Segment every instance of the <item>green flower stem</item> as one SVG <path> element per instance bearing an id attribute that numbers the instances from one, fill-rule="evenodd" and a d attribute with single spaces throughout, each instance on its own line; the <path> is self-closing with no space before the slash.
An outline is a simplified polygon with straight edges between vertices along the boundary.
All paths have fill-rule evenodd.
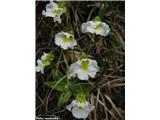
<path id="1" fill-rule="evenodd" d="M 86 100 L 86 96 L 82 88 L 82 86 L 80 86 L 80 90 L 76 98 L 76 101 L 81 102 L 85 102 Z"/>

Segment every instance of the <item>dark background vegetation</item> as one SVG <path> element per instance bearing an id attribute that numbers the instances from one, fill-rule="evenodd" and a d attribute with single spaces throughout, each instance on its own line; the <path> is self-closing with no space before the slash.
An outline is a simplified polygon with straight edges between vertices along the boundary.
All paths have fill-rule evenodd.
<path id="1" fill-rule="evenodd" d="M 45 74 L 36 73 L 36 115 L 39 116 L 39 115 L 43 116 L 54 115 L 58 116 L 62 120 L 77 120 L 72 116 L 71 112 L 67 111 L 65 106 L 70 103 L 66 103 L 62 108 L 57 107 L 58 97 L 58 92 L 47 87 L 44 83 L 47 81 L 52 81 L 52 74 L 51 69 L 57 66 L 58 62 L 60 61 L 59 69 L 65 74 L 65 72 L 62 66 L 64 65 L 63 58 L 59 61 L 61 49 L 55 45 L 54 40 L 54 35 L 62 30 L 66 32 L 69 28 L 69 23 L 71 23 L 75 32 L 75 38 L 78 42 L 79 46 L 75 49 L 78 53 L 79 47 L 86 53 L 93 57 L 98 63 L 98 65 L 101 69 L 96 78 L 92 80 L 97 83 L 95 87 L 91 92 L 93 93 L 89 101 L 96 106 L 96 110 L 93 111 L 87 119 L 92 120 L 123 120 L 125 113 L 125 44 L 124 46 L 125 40 L 125 2 L 121 1 L 93 1 L 95 2 L 87 1 L 72 1 L 65 2 L 71 6 L 69 9 L 70 12 L 68 16 L 62 15 L 62 24 L 54 23 L 52 18 L 42 16 L 42 12 L 45 8 L 45 6 L 48 2 L 37 1 L 36 5 L 36 57 L 37 59 L 45 52 L 55 51 L 55 59 L 53 62 L 52 67 L 45 68 Z M 83 34 L 81 31 L 81 27 L 82 23 L 87 21 L 87 19 L 91 20 L 98 15 L 101 17 L 102 21 L 106 23 L 110 26 L 111 30 L 110 34 L 106 37 L 97 36 L 93 39 L 89 34 Z M 72 57 L 72 54 L 65 53 L 66 57 Z M 105 7 L 101 6 L 105 4 Z"/>

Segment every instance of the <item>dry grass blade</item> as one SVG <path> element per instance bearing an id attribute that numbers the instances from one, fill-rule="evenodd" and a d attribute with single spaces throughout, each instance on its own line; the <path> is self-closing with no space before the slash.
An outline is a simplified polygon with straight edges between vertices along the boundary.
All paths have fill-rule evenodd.
<path id="1" fill-rule="evenodd" d="M 103 109 L 106 109 L 111 116 L 116 120 L 119 120 L 115 115 L 113 112 L 111 112 L 105 104 L 106 103 L 104 103 L 98 99 L 97 101 L 105 108 Z"/>
<path id="2" fill-rule="evenodd" d="M 111 88 L 120 87 L 124 87 L 125 85 L 125 83 L 120 83 L 122 84 L 115 84 L 111 85 Z"/>
<path id="3" fill-rule="evenodd" d="M 108 110 L 104 109 L 106 119 L 105 117 L 105 120 L 109 120 L 107 111 Z M 100 92 L 101 98 L 103 103 L 105 103 L 105 100 L 101 93 Z"/>
<path id="4" fill-rule="evenodd" d="M 124 119 L 122 115 L 119 111 L 118 109 L 112 101 L 109 96 L 100 94 L 103 96 L 109 101 L 113 108 L 116 112 L 118 116 L 119 116 L 121 120 L 125 120 Z"/>
<path id="5" fill-rule="evenodd" d="M 121 78 L 110 80 L 112 81 L 108 81 L 106 84 L 106 80 L 103 81 L 101 86 L 99 87 L 101 88 L 105 87 L 109 85 L 112 87 L 118 86 L 116 85 L 119 84 L 118 87 L 121 83 L 123 87 L 124 83 L 121 82 L 124 82 L 124 77 L 121 77 Z"/>

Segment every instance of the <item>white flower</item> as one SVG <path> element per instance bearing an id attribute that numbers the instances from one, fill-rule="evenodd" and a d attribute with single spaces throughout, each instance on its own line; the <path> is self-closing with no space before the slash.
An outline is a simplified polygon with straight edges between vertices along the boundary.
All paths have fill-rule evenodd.
<path id="1" fill-rule="evenodd" d="M 67 109 L 72 112 L 72 115 L 76 118 L 80 119 L 84 119 L 87 118 L 89 113 L 93 110 L 94 110 L 95 107 L 90 104 L 86 101 L 82 102 L 78 102 L 75 100 L 73 101 L 72 101 L 70 105 L 66 106 Z"/>
<path id="2" fill-rule="evenodd" d="M 100 21 L 89 21 L 87 22 L 82 24 L 82 32 L 84 33 L 88 32 L 98 34 L 96 35 L 107 36 L 110 31 L 110 30 L 109 26 L 105 23 Z"/>
<path id="3" fill-rule="evenodd" d="M 79 60 L 76 62 L 72 64 L 71 65 L 69 69 L 70 75 L 74 77 L 77 75 L 77 77 L 81 80 L 88 80 L 90 75 L 91 78 L 94 78 L 96 74 L 99 70 L 100 68 L 98 66 L 96 61 L 94 60 L 89 59 L 85 58 L 86 59 Z"/>
<path id="4" fill-rule="evenodd" d="M 43 75 L 44 71 L 45 64 L 41 63 L 43 62 L 41 61 L 46 59 L 48 54 L 44 52 L 42 56 L 40 57 L 42 58 L 37 60 L 36 72 L 41 72 Z"/>
<path id="5" fill-rule="evenodd" d="M 54 21 L 54 22 L 58 21 L 56 22 L 61 23 L 61 19 L 60 16 L 65 12 L 64 8 L 60 8 L 55 2 L 51 1 L 50 2 L 50 3 L 46 5 L 46 10 L 44 10 L 42 11 L 42 15 L 45 15 L 45 17 L 53 17 Z"/>
<path id="6" fill-rule="evenodd" d="M 64 31 L 57 33 L 55 36 L 55 43 L 57 46 L 61 46 L 61 48 L 65 49 L 65 50 L 69 48 L 73 49 L 74 46 L 77 45 L 77 41 L 75 40 L 73 35 L 66 32 L 62 32 Z"/>
<path id="7" fill-rule="evenodd" d="M 44 68 L 49 65 L 52 60 L 52 55 L 50 54 L 46 54 L 48 53 L 43 52 L 43 55 L 40 57 L 42 58 L 37 60 L 36 72 L 41 72 L 43 75 L 44 71 Z"/>
<path id="8" fill-rule="evenodd" d="M 43 64 L 42 63 L 40 59 L 37 60 L 36 72 L 41 72 L 43 74 L 44 73 L 44 69 L 45 65 Z"/>

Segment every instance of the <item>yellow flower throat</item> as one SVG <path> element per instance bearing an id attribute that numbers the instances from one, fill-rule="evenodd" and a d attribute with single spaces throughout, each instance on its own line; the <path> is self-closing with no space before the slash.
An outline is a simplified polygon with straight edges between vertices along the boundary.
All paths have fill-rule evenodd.
<path id="1" fill-rule="evenodd" d="M 95 28 L 95 30 L 99 30 L 102 29 L 102 25 L 96 25 Z"/>
<path id="2" fill-rule="evenodd" d="M 81 68 L 85 71 L 87 71 L 89 66 L 89 62 L 87 61 L 82 61 L 81 64 Z"/>
<path id="3" fill-rule="evenodd" d="M 64 37 L 63 39 L 63 43 L 64 41 L 66 43 L 71 41 L 71 40 L 70 36 L 68 39 L 68 37 Z"/>
<path id="4" fill-rule="evenodd" d="M 84 111 L 84 108 L 80 106 L 78 106 L 78 108 L 80 111 Z"/>

